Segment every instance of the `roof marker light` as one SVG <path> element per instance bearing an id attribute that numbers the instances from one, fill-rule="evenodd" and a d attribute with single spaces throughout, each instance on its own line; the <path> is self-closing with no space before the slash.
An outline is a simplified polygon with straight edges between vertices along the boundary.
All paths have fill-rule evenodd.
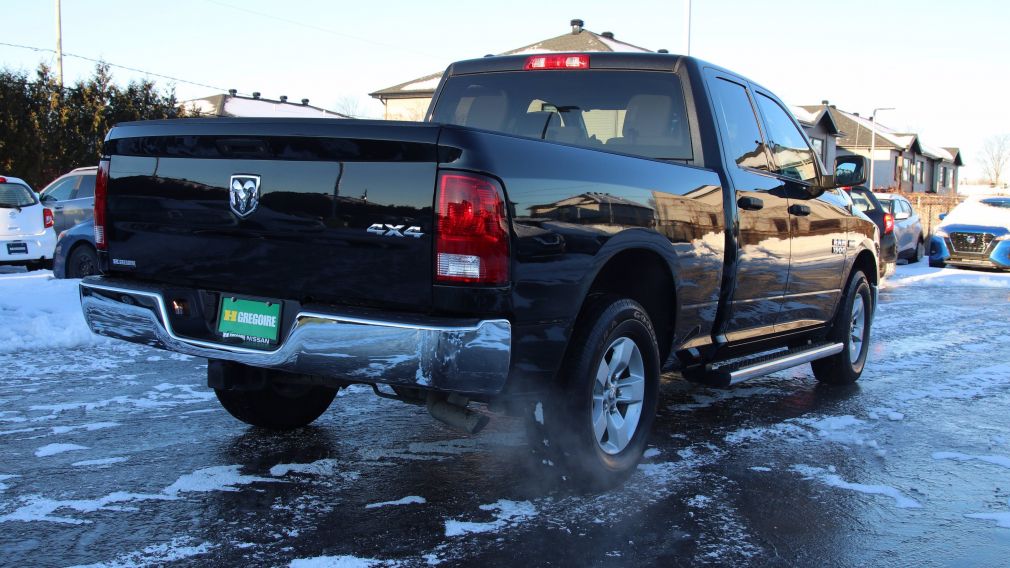
<path id="1" fill-rule="evenodd" d="M 563 54 L 561 55 L 538 55 L 527 58 L 524 69 L 528 70 L 589 69 L 590 65 L 589 56 L 584 54 L 576 55 L 571 55 Z"/>

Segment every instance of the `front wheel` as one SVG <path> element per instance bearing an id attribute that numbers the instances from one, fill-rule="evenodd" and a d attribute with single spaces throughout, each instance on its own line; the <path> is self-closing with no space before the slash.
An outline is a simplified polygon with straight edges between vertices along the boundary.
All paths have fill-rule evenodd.
<path id="1" fill-rule="evenodd" d="M 316 385 L 277 382 L 268 380 L 264 386 L 253 390 L 216 388 L 215 392 L 220 403 L 232 416 L 245 423 L 253 426 L 276 430 L 289 430 L 305 426 L 313 422 L 327 410 L 337 393 L 337 389 Z"/>
<path id="2" fill-rule="evenodd" d="M 532 409 L 529 418 L 534 449 L 544 457 L 543 462 L 587 490 L 602 490 L 620 483 L 632 473 L 643 455 L 655 415 L 660 368 L 658 349 L 654 329 L 646 312 L 637 302 L 612 296 L 602 296 L 592 300 L 578 321 L 558 384 L 549 395 Z"/>
<path id="3" fill-rule="evenodd" d="M 82 245 L 74 250 L 66 262 L 65 269 L 65 273 L 68 278 L 82 278 L 93 275 L 98 274 L 98 260 L 97 253 L 90 246 Z"/>
<path id="4" fill-rule="evenodd" d="M 862 272 L 856 271 L 852 276 L 841 305 L 837 311 L 831 330 L 828 335 L 828 341 L 843 344 L 843 350 L 838 354 L 811 362 L 814 374 L 818 381 L 830 384 L 851 384 L 858 380 L 865 365 L 869 348 L 869 341 L 874 309 L 871 291 L 868 281 Z"/>

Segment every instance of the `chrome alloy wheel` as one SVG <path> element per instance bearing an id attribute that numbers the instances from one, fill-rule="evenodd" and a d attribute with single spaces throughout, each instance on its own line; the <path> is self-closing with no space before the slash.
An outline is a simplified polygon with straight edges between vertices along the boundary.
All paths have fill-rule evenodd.
<path id="1" fill-rule="evenodd" d="M 645 368 L 641 351 L 635 342 L 627 337 L 620 337 L 613 341 L 606 350 L 597 370 L 593 393 L 592 423 L 597 443 L 604 452 L 611 455 L 618 454 L 628 446 L 635 434 L 640 421 L 645 393 Z"/>
<path id="2" fill-rule="evenodd" d="M 853 303 L 850 318 L 850 333 L 849 350 L 850 362 L 854 364 L 858 361 L 862 350 L 866 328 L 865 303 L 862 295 L 856 294 Z"/>

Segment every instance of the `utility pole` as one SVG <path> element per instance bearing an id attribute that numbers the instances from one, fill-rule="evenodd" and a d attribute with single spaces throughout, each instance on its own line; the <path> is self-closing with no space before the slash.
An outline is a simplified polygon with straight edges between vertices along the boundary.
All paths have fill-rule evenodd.
<path id="1" fill-rule="evenodd" d="M 64 83 L 63 80 L 63 64 L 62 41 L 61 10 L 61 0 L 55 0 L 56 26 L 56 54 L 57 76 L 59 87 L 62 89 Z"/>
<path id="2" fill-rule="evenodd" d="M 874 157 L 875 149 L 876 119 L 877 111 L 896 110 L 891 107 L 882 107 L 880 108 L 874 108 L 872 113 L 871 122 L 871 136 L 870 159 L 869 188 L 871 192 L 874 190 L 874 175 L 875 155 Z"/>
<path id="3" fill-rule="evenodd" d="M 687 26 L 688 48 L 688 53 L 686 54 L 689 58 L 691 55 L 691 0 L 687 0 L 687 16 L 685 25 Z"/>

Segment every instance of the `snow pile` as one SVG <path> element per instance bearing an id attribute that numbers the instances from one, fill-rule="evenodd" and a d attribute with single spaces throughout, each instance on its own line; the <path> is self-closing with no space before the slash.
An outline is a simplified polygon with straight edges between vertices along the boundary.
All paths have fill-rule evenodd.
<path id="1" fill-rule="evenodd" d="M 1006 528 L 1010 528 L 1010 512 L 998 512 L 996 513 L 973 513 L 963 515 L 967 518 L 996 521 L 998 527 Z"/>
<path id="2" fill-rule="evenodd" d="M 882 282 L 881 289 L 888 289 L 905 286 L 953 287 L 958 286 L 988 288 L 1010 288 L 1010 272 L 1001 272 L 961 269 L 951 267 L 941 268 L 932 268 L 924 261 L 919 263 L 902 266 L 898 266 L 895 273 Z"/>
<path id="3" fill-rule="evenodd" d="M 840 476 L 836 474 L 833 465 L 827 469 L 800 464 L 792 466 L 792 471 L 801 474 L 805 480 L 816 480 L 828 486 L 869 494 L 882 495 L 893 498 L 898 508 L 922 508 L 918 501 L 906 496 L 894 487 L 882 485 L 869 485 L 845 481 Z"/>
<path id="4" fill-rule="evenodd" d="M 19 476 L 16 475 L 8 474 L 0 474 L 0 493 L 2 493 L 6 490 L 8 486 L 2 482 Z"/>
<path id="5" fill-rule="evenodd" d="M 482 533 L 498 531 L 535 517 L 538 513 L 535 507 L 530 501 L 523 501 L 519 502 L 502 499 L 494 503 L 478 506 L 481 510 L 494 512 L 495 520 L 488 522 L 472 522 L 452 520 L 445 521 L 445 533 L 446 537 L 460 536 L 472 533 Z"/>
<path id="6" fill-rule="evenodd" d="M 98 343 L 104 340 L 92 334 L 85 322 L 80 305 L 77 280 L 56 280 L 48 270 L 26 273 L 0 274 L 0 320 L 3 324 L 0 328 L 0 353 L 12 353 L 24 351 L 44 352 L 48 350 L 77 347 L 81 345 Z"/>

